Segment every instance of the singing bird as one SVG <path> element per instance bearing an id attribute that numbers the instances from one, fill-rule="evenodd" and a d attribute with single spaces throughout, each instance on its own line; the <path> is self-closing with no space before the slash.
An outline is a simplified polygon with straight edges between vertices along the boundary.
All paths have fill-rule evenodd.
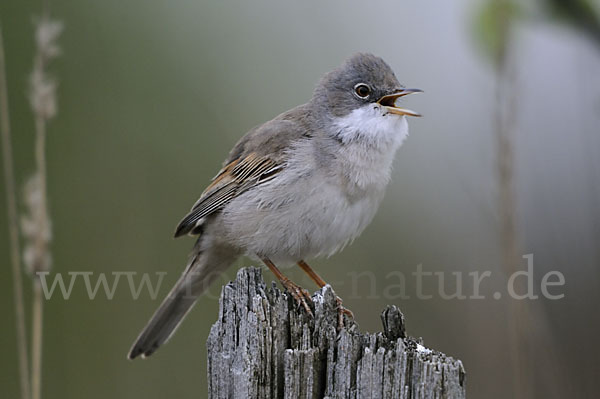
<path id="1" fill-rule="evenodd" d="M 311 314 L 309 293 L 286 278 L 276 265 L 297 264 L 321 287 L 327 283 L 304 261 L 309 258 L 334 254 L 359 235 L 372 220 L 381 201 L 390 178 L 392 162 L 397 150 L 408 135 L 407 116 L 420 116 L 416 112 L 397 106 L 400 97 L 422 90 L 408 89 L 401 85 L 390 67 L 380 57 L 359 52 L 322 78 L 309 101 L 284 113 L 246 133 L 233 148 L 221 169 L 177 227 L 174 236 L 192 235 L 198 237 L 185 271 L 142 331 L 129 352 L 129 359 L 150 355 L 170 338 L 183 319 L 212 281 L 242 254 L 263 261 L 294 299 Z M 351 315 L 338 300 L 340 313 Z"/>

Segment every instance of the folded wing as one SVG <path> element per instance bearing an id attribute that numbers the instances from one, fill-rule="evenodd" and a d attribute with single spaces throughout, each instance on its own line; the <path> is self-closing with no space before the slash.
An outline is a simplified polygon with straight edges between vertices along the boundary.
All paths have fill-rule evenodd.
<path id="1" fill-rule="evenodd" d="M 235 159 L 224 166 L 205 190 L 189 212 L 177 226 L 174 236 L 178 237 L 189 233 L 196 234 L 200 232 L 203 218 L 220 210 L 235 197 L 246 190 L 270 180 L 282 169 L 282 165 L 268 157 L 252 152 L 242 158 Z"/>

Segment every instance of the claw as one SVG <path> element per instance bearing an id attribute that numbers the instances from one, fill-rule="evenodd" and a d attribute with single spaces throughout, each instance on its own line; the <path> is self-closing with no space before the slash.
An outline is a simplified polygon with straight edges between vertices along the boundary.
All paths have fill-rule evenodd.
<path id="1" fill-rule="evenodd" d="M 340 297 L 336 296 L 336 301 L 338 305 L 338 329 L 342 329 L 344 326 L 344 315 L 345 315 L 349 318 L 353 319 L 354 317 L 353 313 L 342 305 L 343 301 Z"/>
<path id="2" fill-rule="evenodd" d="M 290 293 L 295 300 L 298 305 L 302 305 L 308 314 L 313 318 L 313 315 L 309 302 L 312 306 L 312 300 L 308 291 L 299 286 L 284 276 L 271 260 L 266 257 L 261 257 L 266 266 L 270 269 L 280 282 L 285 289 Z"/>
<path id="3" fill-rule="evenodd" d="M 312 300 L 309 292 L 288 279 L 285 280 L 281 281 L 282 284 L 285 288 L 292 296 L 295 300 L 298 305 L 303 307 L 308 314 L 314 318 L 310 305 L 313 305 Z"/>

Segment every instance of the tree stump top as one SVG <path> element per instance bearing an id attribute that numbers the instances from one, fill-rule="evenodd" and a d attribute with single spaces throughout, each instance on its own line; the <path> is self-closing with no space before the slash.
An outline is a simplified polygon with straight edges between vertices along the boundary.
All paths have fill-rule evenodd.
<path id="1" fill-rule="evenodd" d="M 361 333 L 356 322 L 346 319 L 345 327 L 339 330 L 336 296 L 329 285 L 313 294 L 314 317 L 310 317 L 303 309 L 298 308 L 290 295 L 279 290 L 274 284 L 268 289 L 262 278 L 261 270 L 257 268 L 243 268 L 238 273 L 236 279 L 222 288 L 218 319 L 212 327 L 207 343 L 208 353 L 208 389 L 210 398 L 402 398 L 465 398 L 465 372 L 461 361 L 424 347 L 420 341 L 406 336 L 404 317 L 397 307 L 388 305 L 382 313 L 383 333 Z"/>

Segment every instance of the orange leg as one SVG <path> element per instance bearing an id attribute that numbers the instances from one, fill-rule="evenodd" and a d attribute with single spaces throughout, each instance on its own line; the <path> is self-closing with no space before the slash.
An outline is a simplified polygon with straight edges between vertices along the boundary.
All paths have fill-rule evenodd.
<path id="1" fill-rule="evenodd" d="M 297 303 L 303 306 L 307 313 L 311 316 L 313 316 L 313 314 L 309 304 L 312 304 L 312 300 L 308 291 L 299 286 L 287 278 L 276 266 L 271 260 L 265 257 L 260 258 L 276 277 L 280 282 L 285 289 L 290 293 Z"/>
<path id="2" fill-rule="evenodd" d="M 297 264 L 320 288 L 324 287 L 327 283 L 304 261 L 300 260 Z M 339 324 L 343 326 L 343 316 L 344 314 L 352 318 L 354 317 L 352 312 L 348 309 L 347 309 L 342 306 L 342 299 L 336 295 L 337 304 L 338 302 L 339 318 Z"/>
<path id="3" fill-rule="evenodd" d="M 308 275 L 319 287 L 320 288 L 324 287 L 327 283 L 303 260 L 300 260 L 297 264 L 304 272 L 308 274 Z"/>

